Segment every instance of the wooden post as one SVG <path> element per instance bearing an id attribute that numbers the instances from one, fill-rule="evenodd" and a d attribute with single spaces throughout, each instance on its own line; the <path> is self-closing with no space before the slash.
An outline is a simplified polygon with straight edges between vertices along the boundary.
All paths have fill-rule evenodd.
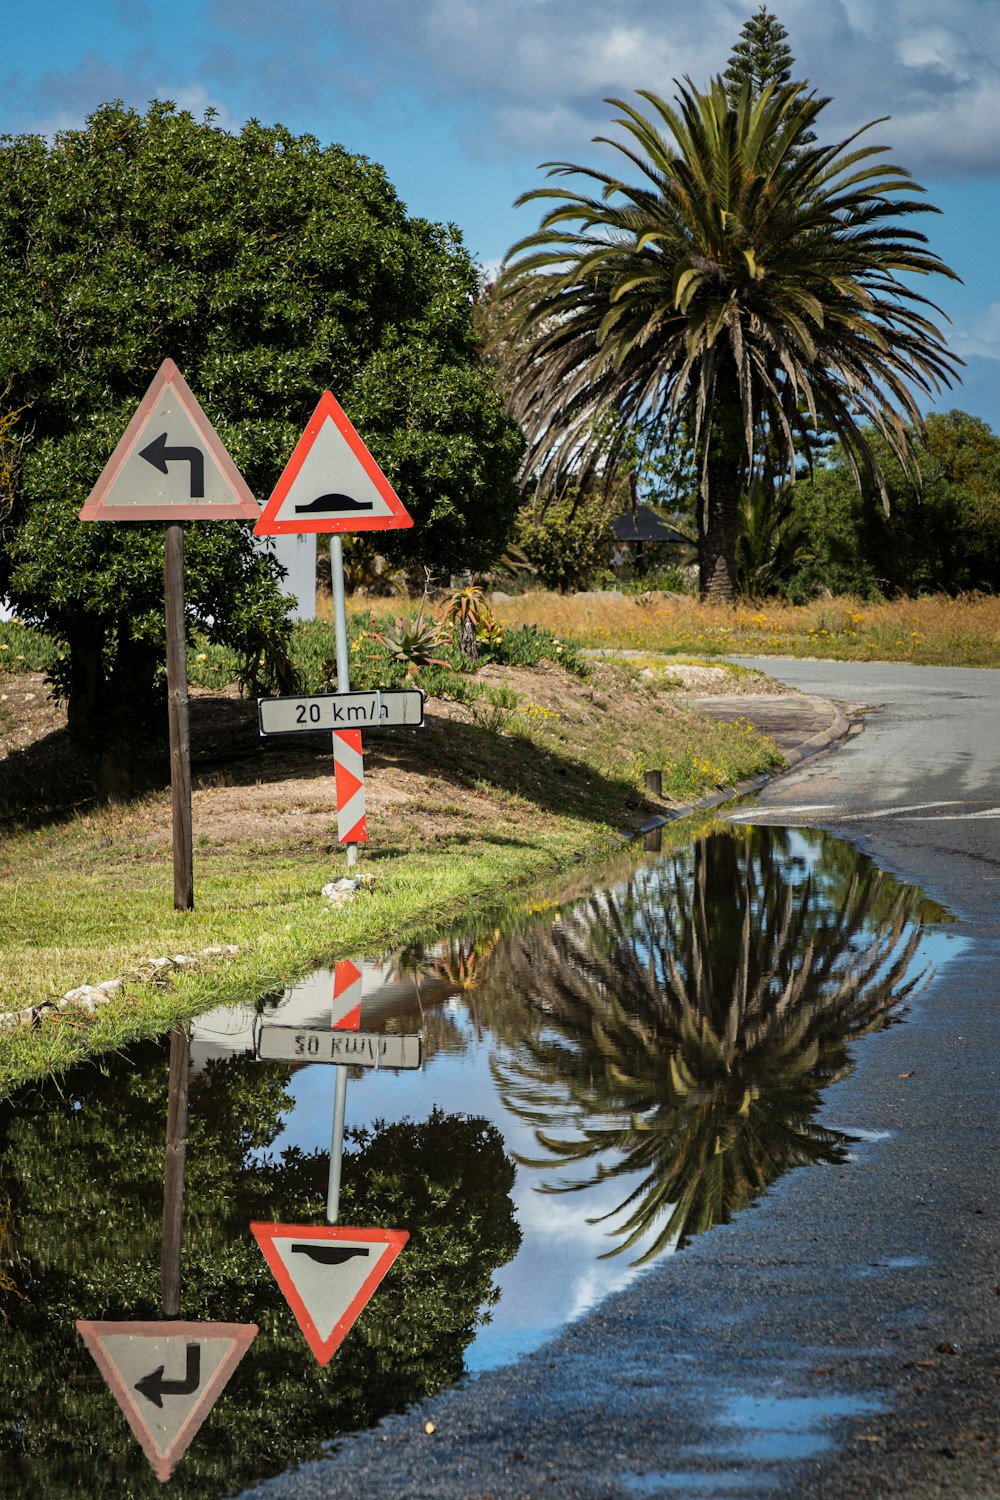
<path id="1" fill-rule="evenodd" d="M 184 547 L 182 522 L 171 522 L 166 525 L 164 577 L 169 735 L 170 749 L 174 903 L 176 910 L 191 910 L 194 904 L 193 879 L 191 766 L 184 605 Z"/>
<path id="2" fill-rule="evenodd" d="M 190 1056 L 189 1035 L 186 1027 L 171 1034 L 166 1150 L 165 1154 L 162 1255 L 161 1269 L 163 1317 L 178 1317 L 180 1310 L 181 1256 L 184 1198 L 184 1182 L 188 1120 L 188 1080 Z"/>
<path id="3" fill-rule="evenodd" d="M 645 787 L 656 796 L 662 796 L 662 769 L 647 769 L 643 771 Z"/>

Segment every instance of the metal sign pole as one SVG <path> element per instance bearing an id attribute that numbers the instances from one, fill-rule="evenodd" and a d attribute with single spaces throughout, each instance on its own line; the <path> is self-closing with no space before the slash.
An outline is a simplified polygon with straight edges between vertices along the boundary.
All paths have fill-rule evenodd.
<path id="1" fill-rule="evenodd" d="M 335 1224 L 338 1218 L 342 1165 L 346 1102 L 347 1078 L 347 1067 L 337 1066 L 334 1105 L 333 1127 L 328 1185 L 327 1216 L 328 1223 Z"/>
<path id="2" fill-rule="evenodd" d="M 174 902 L 176 910 L 193 909 L 192 799 L 187 673 L 184 610 L 184 551 L 183 524 L 177 520 L 166 525 L 164 564 L 167 675 L 171 784 Z"/>

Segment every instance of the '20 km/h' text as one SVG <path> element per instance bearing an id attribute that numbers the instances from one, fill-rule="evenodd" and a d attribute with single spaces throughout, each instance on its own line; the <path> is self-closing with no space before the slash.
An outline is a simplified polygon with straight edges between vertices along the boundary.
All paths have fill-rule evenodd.
<path id="1" fill-rule="evenodd" d="M 358 692 L 258 699 L 259 728 L 261 736 L 323 730 L 401 727 L 421 728 L 424 721 L 424 694 L 418 689 L 376 689 Z"/>

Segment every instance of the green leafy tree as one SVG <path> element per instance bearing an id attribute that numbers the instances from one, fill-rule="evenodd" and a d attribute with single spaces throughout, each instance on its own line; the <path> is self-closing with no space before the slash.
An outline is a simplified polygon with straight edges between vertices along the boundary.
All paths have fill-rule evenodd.
<path id="1" fill-rule="evenodd" d="M 85 749 L 162 732 L 155 699 L 164 654 L 161 527 L 77 522 L 77 514 L 164 356 L 174 357 L 257 497 L 268 496 L 324 388 L 332 386 L 416 521 L 384 544 L 386 554 L 458 569 L 489 561 L 503 546 L 518 503 L 514 483 L 521 443 L 482 364 L 470 313 L 477 275 L 455 229 L 408 217 L 380 166 L 341 148 L 252 122 L 235 135 L 159 101 L 144 115 L 116 104 L 102 105 L 81 130 L 0 140 L 0 391 L 21 445 L 10 505 L 0 503 L 0 595 L 64 645 L 54 686 L 69 699 L 71 732 Z M 218 523 L 187 528 L 188 619 L 244 654 L 251 675 L 284 644 L 284 614 L 272 564 L 255 554 L 246 525 Z"/>
<path id="2" fill-rule="evenodd" d="M 924 441 L 917 447 L 918 476 L 905 472 L 883 443 L 879 457 L 889 496 L 888 514 L 873 483 L 867 481 L 858 491 L 842 449 L 836 448 L 810 480 L 799 480 L 794 489 L 795 515 L 807 538 L 811 558 L 802 560 L 786 587 L 794 598 L 806 598 L 824 590 L 868 598 L 936 592 L 955 594 L 976 589 L 995 593 L 1000 587 L 1000 439 L 985 422 L 959 410 L 927 416 Z"/>
<path id="3" fill-rule="evenodd" d="M 907 172 L 882 160 L 884 148 L 865 143 L 864 130 L 829 147 L 807 140 L 827 100 L 807 95 L 802 84 L 767 85 L 759 95 L 745 81 L 734 104 L 721 77 L 703 92 L 686 82 L 675 104 L 643 90 L 649 113 L 616 99 L 627 141 L 607 141 L 640 173 L 638 182 L 564 162 L 550 163 L 550 176 L 584 179 L 585 187 L 542 186 L 520 199 L 549 201 L 539 230 L 519 242 L 499 288 L 504 307 L 511 410 L 528 437 L 524 476 L 541 491 L 612 472 L 624 446 L 643 430 L 656 443 L 669 442 L 684 423 L 695 454 L 699 479 L 698 534 L 701 593 L 713 601 L 733 598 L 739 499 L 766 434 L 788 475 L 795 471 L 803 408 L 813 424 L 823 420 L 840 438 L 858 483 L 866 472 L 885 495 L 874 431 L 904 467 L 914 468 L 904 417 L 919 431 L 921 423 L 912 387 L 935 393 L 957 367 L 930 315 L 938 310 L 912 286 L 912 277 L 952 273 L 926 245 L 926 236 L 904 222 L 930 210 Z"/>
<path id="4" fill-rule="evenodd" d="M 570 495 L 528 502 L 518 514 L 515 539 L 542 583 L 561 592 L 586 588 L 609 569 L 616 538 L 611 521 L 620 508 L 599 489 L 594 489 L 585 497 Z"/>

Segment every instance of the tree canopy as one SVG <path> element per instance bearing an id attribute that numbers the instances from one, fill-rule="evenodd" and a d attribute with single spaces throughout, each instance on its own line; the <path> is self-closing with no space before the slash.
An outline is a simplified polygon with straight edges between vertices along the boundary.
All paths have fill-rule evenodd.
<path id="1" fill-rule="evenodd" d="M 324 389 L 332 388 L 416 521 L 385 544 L 395 555 L 453 570 L 483 563 L 503 545 L 517 504 L 513 483 L 521 444 L 481 363 L 470 310 L 478 275 L 454 228 L 408 216 L 381 167 L 342 148 L 252 121 L 236 135 L 160 101 L 143 114 L 116 103 L 100 107 L 81 130 L 0 140 L 0 402 L 16 419 L 10 435 L 16 461 L 6 509 L 0 504 L 0 595 L 66 645 L 66 659 L 55 680 L 70 699 L 71 725 L 83 743 L 136 732 L 163 657 L 161 529 L 144 524 L 78 524 L 78 512 L 164 357 L 174 358 L 257 497 L 266 499 Z M 283 613 L 270 564 L 256 555 L 246 524 L 219 522 L 187 527 L 188 616 L 254 659 L 280 644 Z"/>
<path id="2" fill-rule="evenodd" d="M 922 428 L 914 388 L 933 395 L 953 378 L 957 365 L 933 319 L 938 310 L 913 284 L 918 276 L 955 276 L 908 221 L 932 209 L 906 171 L 884 160 L 885 150 L 864 138 L 871 125 L 830 146 L 809 139 L 827 101 L 806 92 L 803 84 L 768 85 L 758 94 L 744 81 L 734 105 L 720 77 L 702 92 L 687 80 L 673 103 L 641 90 L 648 110 L 613 99 L 626 140 L 607 140 L 639 174 L 637 182 L 566 162 L 548 163 L 550 177 L 582 179 L 582 188 L 546 185 L 522 196 L 547 204 L 539 229 L 516 245 L 499 290 L 506 299 L 510 409 L 524 427 L 528 443 L 524 475 L 540 487 L 571 483 L 613 468 L 617 455 L 638 430 L 661 445 L 684 423 L 697 456 L 700 490 L 698 533 L 702 594 L 721 601 L 734 596 L 738 502 L 761 441 L 772 441 L 785 472 L 792 474 L 809 429 L 822 421 L 836 433 L 857 481 L 867 473 L 885 494 L 873 432 L 912 470 L 910 431 Z"/>
<path id="3" fill-rule="evenodd" d="M 986 423 L 958 409 L 926 417 L 924 441 L 917 447 L 918 475 L 907 474 L 884 445 L 879 458 L 890 500 L 887 514 L 874 484 L 855 485 L 843 451 L 836 447 L 811 478 L 794 486 L 794 510 L 808 540 L 810 556 L 791 578 L 792 597 L 806 597 L 822 589 L 870 598 L 892 595 L 1000 589 L 1000 439 Z"/>

